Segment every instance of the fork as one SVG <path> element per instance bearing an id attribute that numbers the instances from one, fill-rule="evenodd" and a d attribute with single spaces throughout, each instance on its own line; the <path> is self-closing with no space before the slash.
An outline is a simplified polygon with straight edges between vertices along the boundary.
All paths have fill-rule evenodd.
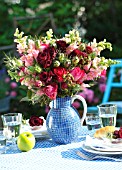
<path id="1" fill-rule="evenodd" d="M 81 157 L 82 159 L 92 161 L 90 160 L 101 159 L 107 159 L 112 160 L 118 162 L 122 162 L 122 159 L 114 158 L 107 156 L 95 156 L 89 157 L 82 153 L 83 152 L 77 151 L 76 150 L 77 155 Z"/>

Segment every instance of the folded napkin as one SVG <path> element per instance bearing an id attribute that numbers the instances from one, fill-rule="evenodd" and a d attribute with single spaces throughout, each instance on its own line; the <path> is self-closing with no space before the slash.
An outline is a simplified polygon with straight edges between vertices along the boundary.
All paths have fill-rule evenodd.
<path id="1" fill-rule="evenodd" d="M 28 120 L 26 120 L 26 124 L 21 126 L 21 133 L 24 132 L 28 131 L 32 133 L 35 137 L 49 137 L 46 126 L 46 121 L 44 120 L 43 126 L 33 126 L 35 127 L 30 126 L 28 122 L 30 121 Z"/>
<path id="2" fill-rule="evenodd" d="M 122 143 L 115 143 L 113 144 L 110 139 L 105 138 L 103 139 L 99 139 L 92 137 L 88 135 L 86 137 L 85 146 L 89 146 L 91 148 L 95 150 L 101 151 L 114 152 L 112 151 L 118 152 L 122 152 Z"/>

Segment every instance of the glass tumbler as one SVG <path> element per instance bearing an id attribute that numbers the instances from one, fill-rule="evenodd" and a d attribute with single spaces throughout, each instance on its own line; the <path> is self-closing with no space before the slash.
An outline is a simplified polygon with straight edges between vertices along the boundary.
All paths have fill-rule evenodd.
<path id="1" fill-rule="evenodd" d="M 102 127 L 109 126 L 116 126 L 116 122 L 117 110 L 117 105 L 113 104 L 102 104 L 97 106 L 98 108 L 99 115 L 101 120 Z"/>
<path id="2" fill-rule="evenodd" d="M 5 114 L 1 116 L 3 123 L 4 131 L 4 135 L 9 142 L 12 143 L 13 148 L 15 145 L 16 147 L 16 143 L 17 137 L 18 137 L 20 133 L 20 129 L 22 121 L 22 114 L 20 113 L 7 113 L 9 114 Z"/>

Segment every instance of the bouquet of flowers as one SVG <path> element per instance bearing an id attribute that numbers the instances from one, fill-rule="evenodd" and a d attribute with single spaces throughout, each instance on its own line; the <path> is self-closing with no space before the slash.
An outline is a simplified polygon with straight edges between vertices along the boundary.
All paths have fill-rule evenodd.
<path id="1" fill-rule="evenodd" d="M 37 37 L 25 36 L 17 28 L 14 36 L 16 37 L 15 41 L 17 44 L 17 50 L 19 54 L 19 58 L 15 57 L 7 56 L 5 62 L 8 69 L 8 73 L 11 77 L 13 79 L 20 82 L 22 85 L 26 86 L 28 91 L 27 96 L 22 100 L 28 100 L 34 103 L 40 103 L 41 105 L 48 104 L 52 100 L 56 99 L 56 97 L 62 97 L 71 96 L 81 91 L 86 87 L 89 87 L 96 78 L 100 77 L 105 74 L 107 68 L 112 64 L 116 64 L 116 61 L 109 59 L 105 59 L 104 57 L 100 57 L 100 52 L 106 48 L 111 51 L 112 49 L 111 43 L 105 41 L 97 42 L 95 38 L 90 44 L 85 42 L 81 39 L 77 30 L 72 30 L 62 38 L 58 38 L 54 36 L 52 30 L 47 31 L 45 37 Z"/>

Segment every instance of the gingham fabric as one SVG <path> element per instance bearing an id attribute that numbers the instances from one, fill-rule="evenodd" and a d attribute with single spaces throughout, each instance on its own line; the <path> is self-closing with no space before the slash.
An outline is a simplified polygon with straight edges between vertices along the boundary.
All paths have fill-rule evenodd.
<path id="1" fill-rule="evenodd" d="M 35 148 L 30 151 L 26 152 L 20 152 L 19 150 L 13 151 L 12 150 L 6 154 L 1 154 L 0 157 L 0 170 L 110 170 L 121 170 L 122 168 L 122 162 L 116 162 L 108 160 L 101 159 L 92 161 L 88 161 L 81 159 L 77 154 L 76 156 L 76 151 L 78 150 L 90 156 L 92 154 L 85 151 L 81 148 L 82 143 L 85 138 L 84 136 L 88 134 L 90 132 L 88 132 L 86 127 L 82 127 L 82 133 L 80 138 L 79 136 L 79 142 L 65 145 L 60 145 L 55 143 L 50 139 L 37 139 Z M 122 159 L 122 155 L 117 155 L 113 157 Z"/>
<path id="2" fill-rule="evenodd" d="M 71 105 L 71 97 L 67 97 L 63 98 L 55 98 L 57 99 L 52 101 L 52 106 L 47 116 L 46 120 L 47 130 L 50 135 L 52 139 L 58 143 L 63 144 L 67 144 L 72 142 L 77 141 L 77 138 L 80 132 L 81 120 L 80 122 L 79 114 L 76 109 L 72 106 Z"/>

